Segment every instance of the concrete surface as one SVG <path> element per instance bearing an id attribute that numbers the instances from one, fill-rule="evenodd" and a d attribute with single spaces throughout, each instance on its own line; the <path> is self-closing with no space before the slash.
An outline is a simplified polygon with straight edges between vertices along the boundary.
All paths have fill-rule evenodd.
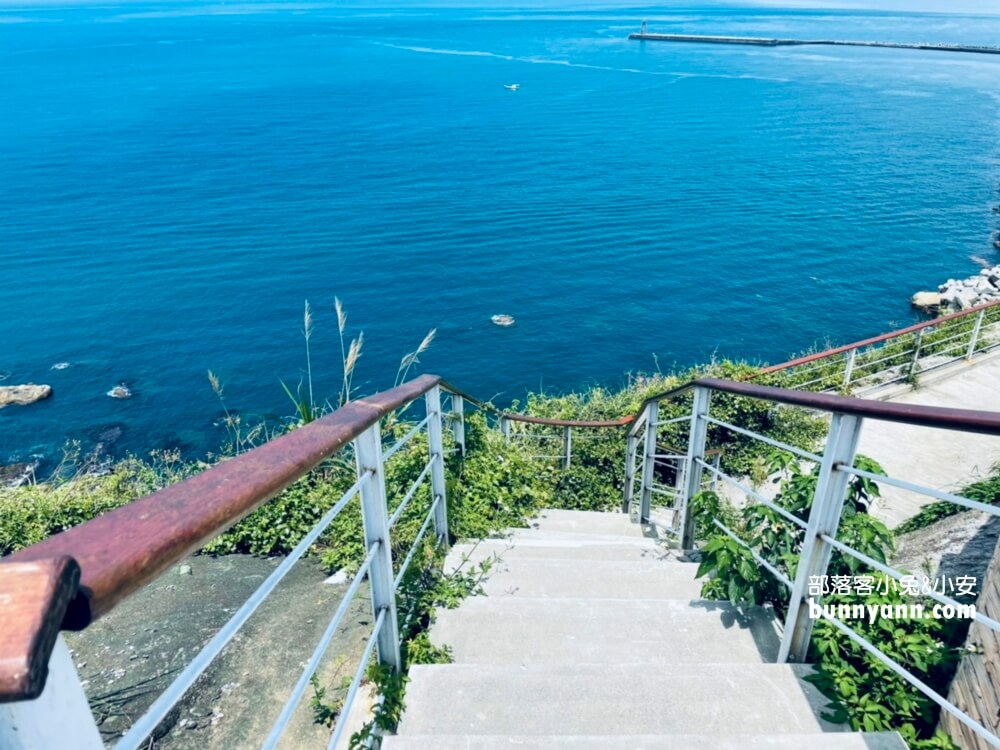
<path id="1" fill-rule="evenodd" d="M 878 460 L 888 475 L 943 491 L 954 491 L 969 483 L 988 476 L 993 465 L 1000 461 L 1000 437 L 996 437 L 865 420 L 858 452 Z M 1000 356 L 993 355 L 973 364 L 960 363 L 936 374 L 934 379 L 913 390 L 889 394 L 891 402 L 1000 412 Z M 908 491 L 882 485 L 882 496 L 873 509 L 874 515 L 893 527 L 917 513 L 921 507 L 936 499 Z"/>

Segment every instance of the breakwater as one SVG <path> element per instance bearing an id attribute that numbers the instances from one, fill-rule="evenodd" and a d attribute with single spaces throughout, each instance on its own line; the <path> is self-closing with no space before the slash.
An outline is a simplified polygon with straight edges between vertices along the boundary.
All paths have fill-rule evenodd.
<path id="1" fill-rule="evenodd" d="M 628 36 L 630 40 L 744 45 L 776 47 L 781 46 L 804 46 L 808 45 L 872 47 L 989 54 L 1000 55 L 1000 47 L 927 43 L 903 43 L 872 41 L 826 40 L 809 40 L 750 37 L 648 33 L 633 33 Z"/>

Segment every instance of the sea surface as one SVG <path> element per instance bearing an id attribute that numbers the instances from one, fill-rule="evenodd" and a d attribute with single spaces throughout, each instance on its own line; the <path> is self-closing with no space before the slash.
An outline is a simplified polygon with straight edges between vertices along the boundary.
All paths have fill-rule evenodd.
<path id="1" fill-rule="evenodd" d="M 646 18 L 649 31 L 1000 44 L 1000 16 L 702 7 L 585 10 L 349 7 L 335 3 L 257 4 L 188 2 L 77 7 L 0 7 L 0 375 L 6 383 L 50 383 L 56 395 L 38 405 L 0 409 L 0 462 L 57 453 L 67 440 L 102 441 L 116 454 L 175 446 L 192 458 L 220 445 L 220 405 L 205 374 L 213 369 L 225 385 L 226 405 L 251 419 L 293 411 L 279 381 L 294 389 L 304 370 L 303 303 L 313 309 L 312 358 L 317 399 L 337 396 L 341 353 L 333 301 L 339 295 L 348 314 L 348 335 L 365 334 L 354 385 L 363 393 L 392 385 L 399 362 L 434 327 L 438 334 L 416 370 L 439 373 L 473 394 L 506 403 L 532 390 L 563 391 L 593 384 L 621 385 L 627 373 L 689 365 L 717 356 L 776 362 L 816 344 L 848 342 L 911 322 L 910 294 L 977 271 L 972 255 L 992 260 L 1000 168 L 1000 56 L 860 48 L 762 48 L 633 42 L 626 38 Z M 130 401 L 105 395 L 122 380 L 135 391 Z M 490 324 L 497 312 L 515 316 L 513 328 Z"/>

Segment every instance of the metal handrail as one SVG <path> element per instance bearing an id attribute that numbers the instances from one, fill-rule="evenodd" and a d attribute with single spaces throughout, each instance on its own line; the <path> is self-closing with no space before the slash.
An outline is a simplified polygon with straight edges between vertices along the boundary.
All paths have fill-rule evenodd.
<path id="1" fill-rule="evenodd" d="M 856 342 L 824 350 L 824 351 L 796 358 L 783 363 L 763 368 L 761 371 L 750 376 L 750 380 L 769 374 L 790 368 L 810 363 L 837 355 L 880 343 L 944 323 L 980 312 L 1000 305 L 1000 299 L 974 306 L 965 310 L 939 317 Z"/>

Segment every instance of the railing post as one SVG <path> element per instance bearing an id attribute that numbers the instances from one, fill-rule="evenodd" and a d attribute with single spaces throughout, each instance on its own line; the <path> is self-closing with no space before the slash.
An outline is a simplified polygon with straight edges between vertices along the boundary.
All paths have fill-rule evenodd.
<path id="1" fill-rule="evenodd" d="M 652 402 L 647 405 L 645 435 L 644 455 L 642 467 L 642 488 L 640 512 L 639 517 L 640 523 L 647 523 L 650 517 L 651 499 L 657 448 L 657 442 L 659 407 L 659 402 Z"/>
<path id="2" fill-rule="evenodd" d="M 971 360 L 974 354 L 976 345 L 979 337 L 986 310 L 984 309 L 978 312 L 967 351 L 966 356 L 966 360 Z"/>
<path id="3" fill-rule="evenodd" d="M 571 426 L 565 426 L 563 432 L 563 469 L 567 471 L 570 467 L 571 459 Z"/>
<path id="4" fill-rule="evenodd" d="M 915 378 L 917 371 L 918 362 L 922 345 L 922 339 L 924 334 L 925 328 L 920 328 L 917 333 L 913 357 L 911 361 L 907 378 Z"/>
<path id="5" fill-rule="evenodd" d="M 0 746 L 6 750 L 47 750 L 51 748 L 73 748 L 77 750 L 103 750 L 104 745 L 91 712 L 68 648 L 60 635 L 49 659 L 49 672 L 43 692 L 34 700 L 0 704 Z"/>
<path id="6" fill-rule="evenodd" d="M 855 348 L 849 351 L 845 368 L 844 387 L 846 390 L 850 385 L 852 376 L 856 361 L 857 349 Z"/>
<path id="7" fill-rule="evenodd" d="M 681 550 L 691 550 L 694 546 L 694 519 L 690 511 L 690 500 L 701 490 L 702 468 L 700 461 L 704 462 L 708 423 L 706 418 L 709 414 L 711 390 L 698 385 L 694 390 L 687 457 L 685 463 L 685 484 L 681 498 L 680 527 Z"/>
<path id="8" fill-rule="evenodd" d="M 464 398 L 456 394 L 452 394 L 451 398 L 452 404 L 453 423 L 452 424 L 455 440 L 461 456 L 465 457 L 465 433 L 464 410 Z"/>
<path id="9" fill-rule="evenodd" d="M 379 661 L 397 670 L 401 668 L 400 644 L 390 537 L 384 470 L 379 422 L 376 422 L 355 439 L 357 470 L 359 479 L 368 471 L 374 472 L 371 479 L 360 489 L 366 550 L 370 550 L 374 544 L 379 543 L 379 547 L 370 566 L 369 573 L 373 611 L 376 617 L 380 611 L 386 610 L 385 621 L 379 633 L 377 644 Z"/>
<path id="10" fill-rule="evenodd" d="M 712 463 L 715 470 L 712 474 L 710 489 L 714 493 L 717 489 L 719 478 L 718 473 L 714 473 L 719 471 L 721 467 L 721 452 L 717 452 L 715 455 Z"/>
<path id="11" fill-rule="evenodd" d="M 442 428 L 442 422 L 440 398 L 440 388 L 436 386 L 428 391 L 425 396 L 426 410 L 429 417 L 428 426 L 429 449 L 432 462 L 431 471 L 431 480 L 432 502 L 435 498 L 437 502 L 434 521 L 436 536 L 447 544 L 448 540 L 448 522 L 446 498 Z"/>
<path id="12" fill-rule="evenodd" d="M 635 435 L 629 434 L 626 440 L 625 475 L 622 510 L 623 513 L 630 513 L 634 484 L 635 461 L 637 442 Z"/>
<path id="13" fill-rule="evenodd" d="M 505 417 L 501 417 L 500 424 L 502 436 L 509 442 L 510 436 L 510 420 Z"/>
<path id="14" fill-rule="evenodd" d="M 808 584 L 811 577 L 820 577 L 826 574 L 833 548 L 819 536 L 836 537 L 846 497 L 849 476 L 840 466 L 853 466 L 862 422 L 860 417 L 834 413 L 832 417 L 801 553 L 793 586 L 779 654 L 777 662 L 792 661 L 803 662 L 806 658 L 814 621 L 808 615 Z"/>

